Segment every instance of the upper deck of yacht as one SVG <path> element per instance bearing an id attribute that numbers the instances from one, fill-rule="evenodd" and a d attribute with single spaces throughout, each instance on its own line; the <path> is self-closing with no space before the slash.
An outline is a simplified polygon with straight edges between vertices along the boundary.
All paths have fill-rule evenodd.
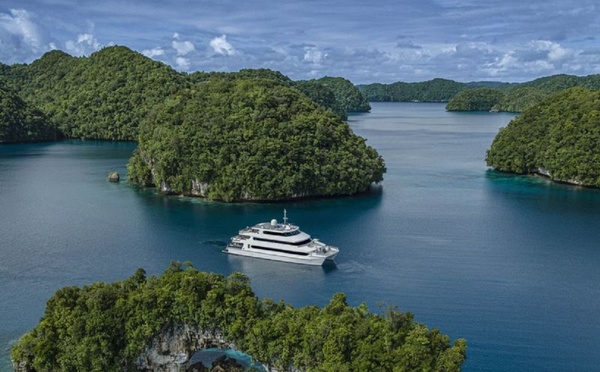
<path id="1" fill-rule="evenodd" d="M 240 232 L 251 233 L 261 233 L 261 229 L 263 234 L 270 234 L 284 236 L 290 236 L 297 235 L 301 233 L 298 226 L 290 224 L 281 224 L 276 222 L 278 221 L 274 220 L 269 223 L 268 222 L 260 223 L 252 227 L 247 227 Z"/>

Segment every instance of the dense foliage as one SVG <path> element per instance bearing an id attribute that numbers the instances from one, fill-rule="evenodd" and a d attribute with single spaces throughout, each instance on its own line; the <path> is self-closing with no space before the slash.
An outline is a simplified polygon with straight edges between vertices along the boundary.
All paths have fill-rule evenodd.
<path id="1" fill-rule="evenodd" d="M 8 78 L 19 84 L 24 98 L 42 110 L 50 119 L 69 138 L 121 140 L 132 140 L 136 138 L 138 124 L 154 106 L 187 85 L 185 77 L 164 64 L 152 60 L 125 47 L 116 46 L 107 48 L 93 54 L 88 58 L 74 58 L 61 51 L 51 51 L 30 65 L 21 65 L 13 67 Z"/>
<path id="2" fill-rule="evenodd" d="M 235 73 L 213 72 L 197 72 L 190 75 L 191 82 L 197 82 L 206 81 L 216 78 L 226 80 L 251 79 L 256 79 L 271 80 L 285 86 L 292 87 L 297 89 L 321 106 L 334 112 L 346 121 L 348 112 L 365 112 L 370 110 L 370 106 L 368 102 L 358 89 L 351 82 L 346 79 L 338 77 L 324 77 L 320 79 L 293 81 L 286 76 L 278 72 L 266 69 L 244 69 Z"/>
<path id="3" fill-rule="evenodd" d="M 130 180 L 141 184 L 158 186 L 164 191 L 187 195 L 198 195 L 217 200 L 275 200 L 309 196 L 346 195 L 367 190 L 372 183 L 381 181 L 385 168 L 382 158 L 334 114 L 325 110 L 297 90 L 272 80 L 256 79 L 220 79 L 216 78 L 200 83 L 171 97 L 159 106 L 141 123 L 137 149 L 128 166 Z"/>
<path id="4" fill-rule="evenodd" d="M 537 102 L 542 98 L 554 93 L 567 89 L 575 87 L 582 87 L 590 89 L 600 89 L 600 75 L 591 75 L 583 77 L 579 77 L 570 75 L 554 75 L 541 78 L 521 84 L 508 91 L 503 100 L 498 104 L 497 108 L 499 111 L 516 112 L 521 112 L 526 108 Z"/>
<path id="5" fill-rule="evenodd" d="M 334 95 L 336 100 L 345 111 L 350 112 L 368 112 L 371 108 L 369 102 L 362 94 L 349 80 L 339 77 L 324 77 L 316 80 L 317 82 L 326 87 L 331 89 Z"/>
<path id="6" fill-rule="evenodd" d="M 500 130 L 487 153 L 487 164 L 499 170 L 523 174 L 532 173 L 539 173 L 547 175 L 552 179 L 591 186 L 600 187 L 600 91 L 593 91 L 582 88 L 571 88 L 547 97 L 526 110 L 506 127 Z"/>
<path id="7" fill-rule="evenodd" d="M 51 51 L 29 65 L 0 65 L 0 77 L 32 107 L 38 108 L 54 126 L 58 127 L 64 136 L 70 138 L 120 140 L 135 140 L 139 124 L 155 106 L 174 94 L 195 84 L 212 79 L 235 80 L 260 79 L 271 80 L 287 86 L 296 88 L 323 107 L 331 110 L 344 120 L 348 111 L 369 111 L 368 103 L 355 86 L 343 78 L 327 78 L 323 82 L 316 80 L 295 82 L 279 72 L 266 69 L 244 69 L 234 73 L 214 72 L 196 72 L 188 75 L 179 73 L 168 66 L 150 59 L 125 47 L 116 46 L 104 48 L 88 57 L 76 58 L 57 50 Z"/>
<path id="8" fill-rule="evenodd" d="M 57 137 L 57 131 L 55 127 L 51 125 L 43 113 L 27 104 L 17 95 L 0 79 L 0 143 L 7 142 L 22 142 L 48 140 L 55 140 Z"/>
<path id="9" fill-rule="evenodd" d="M 343 293 L 336 294 L 324 308 L 312 306 L 297 309 L 282 302 L 276 303 L 268 299 L 260 300 L 254 295 L 246 275 L 235 273 L 227 277 L 198 271 L 174 262 L 162 276 L 148 278 L 141 268 L 130 278 L 110 284 L 96 283 L 82 287 L 67 287 L 59 290 L 48 301 L 43 318 L 33 330 L 24 335 L 14 347 L 11 356 L 15 363 L 25 364 L 37 371 L 103 371 L 136 370 L 135 360 L 154 336 L 167 324 L 189 324 L 210 331 L 219 331 L 230 341 L 257 361 L 283 371 L 293 366 L 305 371 L 458 371 L 466 356 L 466 342 L 462 339 L 456 340 L 451 347 L 449 337 L 414 321 L 411 313 L 401 313 L 394 307 L 389 307 L 384 315 L 372 314 L 364 304 L 354 307 L 349 306 Z"/>
<path id="10" fill-rule="evenodd" d="M 116 140 L 136 140 L 141 146 L 130 162 L 130 180 L 141 184 L 159 186 L 165 191 L 229 201 L 247 199 L 271 200 L 305 196 L 344 195 L 365 191 L 372 182 L 380 182 L 385 169 L 381 157 L 341 121 L 349 110 L 368 110 L 369 106 L 355 86 L 341 78 L 294 82 L 279 72 L 263 69 L 247 69 L 234 73 L 213 72 L 179 73 L 168 66 L 150 59 L 125 47 L 106 47 L 86 58 L 74 58 L 61 51 L 51 51 L 29 65 L 0 66 L 0 76 L 9 87 L 21 94 L 23 100 L 5 106 L 3 112 L 6 117 L 16 118 L 12 111 L 26 104 L 40 109 L 27 111 L 28 133 L 42 139 L 40 132 L 48 128 L 58 128 L 64 138 Z M 20 129 L 13 119 L 2 122 L 12 141 L 30 140 L 24 135 L 16 135 Z M 37 119 L 37 113 L 45 117 L 44 123 Z"/>
<path id="11" fill-rule="evenodd" d="M 512 112 L 521 112 L 544 97 L 568 88 L 579 87 L 590 89 L 600 89 L 600 75 L 591 75 L 583 77 L 568 75 L 555 75 L 537 79 L 526 83 L 475 82 L 463 83 L 442 79 L 434 79 L 430 81 L 415 83 L 398 82 L 390 84 L 373 84 L 357 86 L 369 101 L 426 102 L 447 102 L 452 103 L 448 110 L 465 110 L 480 111 L 483 107 L 487 107 L 489 102 L 498 99 L 493 106 L 486 110 Z M 493 95 L 492 91 L 471 92 L 475 88 L 489 88 L 504 94 Z M 486 97 L 476 97 L 484 92 Z M 460 102 L 450 102 L 454 98 Z M 460 92 L 462 96 L 457 96 Z M 485 105 L 481 104 L 485 101 Z"/>
<path id="12" fill-rule="evenodd" d="M 437 78 L 429 81 L 413 83 L 398 82 L 390 84 L 378 84 L 360 85 L 358 88 L 368 101 L 414 102 L 447 102 L 455 95 L 468 87 L 465 83 L 461 83 L 450 80 Z"/>
<path id="13" fill-rule="evenodd" d="M 474 89 L 470 89 L 464 90 L 456 94 L 445 107 L 449 111 L 490 111 L 501 101 L 505 94 L 496 89 L 490 88 L 476 88 Z"/>
<path id="14" fill-rule="evenodd" d="M 347 111 L 336 98 L 334 92 L 329 88 L 324 86 L 316 80 L 310 80 L 308 81 L 300 81 L 294 82 L 293 86 L 312 100 L 324 108 L 329 109 L 336 114 L 343 120 L 347 120 L 348 116 Z"/>

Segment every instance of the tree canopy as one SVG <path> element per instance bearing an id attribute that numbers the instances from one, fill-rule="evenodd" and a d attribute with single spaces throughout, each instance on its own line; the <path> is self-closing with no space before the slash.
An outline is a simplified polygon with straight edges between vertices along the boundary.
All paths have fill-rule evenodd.
<path id="1" fill-rule="evenodd" d="M 501 101 L 505 94 L 496 89 L 490 88 L 476 88 L 472 89 L 466 89 L 456 94 L 445 107 L 449 111 L 490 111 Z"/>
<path id="2" fill-rule="evenodd" d="M 316 80 L 320 84 L 331 89 L 338 104 L 347 112 L 368 112 L 371 108 L 369 102 L 362 94 L 349 80 L 339 77 L 330 77 L 326 76 Z"/>
<path id="3" fill-rule="evenodd" d="M 0 79 L 0 143 L 7 142 L 22 142 L 48 140 L 55 140 L 57 137 L 57 131 L 55 127 L 49 123 L 46 116 L 40 111 L 25 103 L 23 99 L 16 94 L 8 87 L 4 81 Z"/>
<path id="4" fill-rule="evenodd" d="M 50 51 L 29 65 L 0 66 L 0 78 L 4 77 L 7 84 L 30 105 L 38 109 L 68 138 L 115 140 L 137 140 L 137 126 L 155 106 L 174 94 L 197 83 L 217 78 L 227 80 L 266 79 L 296 88 L 322 106 L 338 114 L 342 119 L 346 119 L 348 111 L 368 111 L 368 104 L 355 86 L 343 78 L 331 78 L 323 83 L 315 79 L 311 87 L 301 82 L 295 82 L 279 72 L 266 69 L 244 69 L 234 73 L 216 72 L 197 72 L 190 74 L 179 73 L 163 63 L 157 62 L 123 46 L 111 46 L 94 53 L 90 57 L 76 58 L 57 50 Z"/>
<path id="5" fill-rule="evenodd" d="M 447 102 L 455 95 L 459 92 L 467 88 L 467 84 L 445 79 L 438 78 L 427 81 L 414 83 L 397 82 L 390 84 L 377 84 L 379 83 L 357 86 L 368 101 L 413 102 Z"/>
<path id="6" fill-rule="evenodd" d="M 310 196 L 345 195 L 366 191 L 372 183 L 381 181 L 385 168 L 383 160 L 375 150 L 365 144 L 365 140 L 352 132 L 348 125 L 331 112 L 324 109 L 297 90 L 272 80 L 256 79 L 223 79 L 215 78 L 195 85 L 174 95 L 156 107 L 140 125 L 137 149 L 128 166 L 130 180 L 141 184 L 158 186 L 164 191 L 187 195 L 198 195 L 212 199 L 229 201 L 242 200 L 276 200 Z"/>
<path id="7" fill-rule="evenodd" d="M 11 95 L 11 104 L 5 103 L 3 130 L 14 141 L 49 138 L 45 133 L 46 128 L 58 128 L 59 135 L 65 138 L 138 141 L 140 147 L 130 161 L 130 180 L 143 185 L 158 185 L 163 191 L 229 201 L 236 200 L 275 200 L 309 196 L 347 195 L 365 191 L 371 183 L 381 181 L 385 168 L 382 158 L 343 122 L 348 110 L 368 110 L 368 104 L 354 85 L 341 78 L 294 82 L 279 72 L 266 69 L 245 69 L 234 73 L 214 72 L 178 73 L 170 67 L 122 46 L 112 46 L 93 53 L 90 57 L 74 58 L 61 51 L 51 51 L 29 65 L 0 66 L 0 78 L 24 99 Z M 12 111 L 19 109 L 28 122 L 27 136 L 17 134 L 25 124 L 17 122 Z M 26 105 L 40 110 L 23 110 Z M 4 97 L 10 91 L 3 90 Z"/>
<path id="8" fill-rule="evenodd" d="M 488 165 L 498 170 L 523 174 L 534 173 L 544 174 L 555 180 L 580 184 L 589 186 L 600 187 L 600 91 L 594 91 L 582 88 L 571 88 L 549 96 L 543 99 L 529 108 L 499 131 L 487 153 L 486 161 Z"/>
<path id="9" fill-rule="evenodd" d="M 554 93 L 567 89 L 575 87 L 581 87 L 591 89 L 600 89 L 600 75 L 592 75 L 581 77 L 563 74 L 544 77 L 520 84 L 507 91 L 504 97 L 497 106 L 498 111 L 517 112 L 521 112 L 543 98 Z"/>
<path id="10" fill-rule="evenodd" d="M 365 304 L 354 307 L 348 305 L 346 295 L 337 292 L 324 308 L 313 306 L 296 308 L 284 303 L 258 299 L 251 289 L 249 280 L 244 274 L 234 273 L 229 276 L 200 272 L 189 265 L 173 263 L 160 277 L 146 277 L 145 271 L 140 269 L 130 278 L 112 283 L 94 283 L 81 288 L 74 286 L 60 289 L 48 300 L 42 320 L 34 329 L 22 336 L 12 350 L 11 357 L 14 363 L 38 371 L 99 371 L 136 370 L 136 358 L 166 324 L 184 324 L 198 326 L 207 331 L 217 331 L 258 362 L 283 370 L 293 367 L 307 371 L 403 371 L 412 370 L 459 371 L 466 357 L 466 341 L 458 338 L 451 347 L 450 338 L 436 329 L 430 330 L 424 325 L 413 321 L 413 314 L 400 312 L 395 306 L 388 306 L 383 314 L 371 313 Z"/>
<path id="11" fill-rule="evenodd" d="M 434 79 L 426 82 L 410 83 L 398 82 L 390 84 L 371 84 L 357 86 L 363 95 L 370 101 L 415 102 L 449 102 L 448 110 L 471 111 L 480 111 L 483 107 L 487 107 L 490 101 L 496 101 L 490 109 L 494 111 L 513 112 L 521 112 L 544 97 L 568 88 L 579 87 L 595 90 L 600 88 L 600 75 L 592 75 L 580 77 L 571 75 L 554 75 L 536 79 L 532 81 L 523 83 L 507 83 L 482 81 L 466 83 L 460 83 L 455 81 L 443 79 Z M 504 94 L 494 93 L 488 90 L 482 91 L 472 90 L 476 88 L 488 88 Z"/>
<path id="12" fill-rule="evenodd" d="M 74 58 L 61 51 L 51 51 L 30 65 L 21 65 L 14 67 L 9 79 L 18 82 L 24 98 L 42 110 L 67 138 L 118 140 L 136 140 L 138 123 L 145 117 L 152 107 L 186 86 L 186 78 L 168 66 L 150 59 L 125 47 L 116 46 L 106 48 L 94 53 L 88 58 Z"/>

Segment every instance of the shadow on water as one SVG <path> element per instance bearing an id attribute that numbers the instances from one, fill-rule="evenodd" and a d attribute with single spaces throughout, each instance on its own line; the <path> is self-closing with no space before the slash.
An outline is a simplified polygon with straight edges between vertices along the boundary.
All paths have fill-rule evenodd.
<path id="1" fill-rule="evenodd" d="M 213 368 L 218 361 L 224 359 L 233 359 L 246 370 L 265 372 L 267 371 L 261 364 L 254 362 L 250 356 L 244 353 L 231 349 L 226 349 L 209 348 L 200 350 L 195 353 L 190 360 L 190 365 L 192 366 L 201 364 L 205 368 L 209 369 Z"/>
<path id="2" fill-rule="evenodd" d="M 486 171 L 486 177 L 488 189 L 498 196 L 503 196 L 505 200 L 520 202 L 527 201 L 547 210 L 561 210 L 565 212 L 570 210 L 577 213 L 596 214 L 600 213 L 600 190 L 595 188 L 591 188 L 554 182 L 547 178 L 541 176 L 531 175 L 518 175 L 490 170 Z"/>
<path id="3" fill-rule="evenodd" d="M 323 270 L 325 274 L 328 274 L 338 270 L 336 263 L 333 261 L 325 261 L 322 267 Z"/>

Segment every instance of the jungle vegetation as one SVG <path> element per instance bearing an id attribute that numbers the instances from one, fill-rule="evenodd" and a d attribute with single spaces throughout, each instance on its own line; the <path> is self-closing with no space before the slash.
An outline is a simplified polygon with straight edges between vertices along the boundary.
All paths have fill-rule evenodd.
<path id="1" fill-rule="evenodd" d="M 467 84 L 445 79 L 437 78 L 429 81 L 413 83 L 398 82 L 390 84 L 379 84 L 377 83 L 365 85 L 359 85 L 358 88 L 368 101 L 383 102 L 447 102 L 455 95 L 459 92 L 467 88 Z"/>
<path id="2" fill-rule="evenodd" d="M 160 187 L 164 192 L 201 196 L 218 200 L 276 200 L 310 196 L 349 195 L 367 190 L 372 182 L 380 182 L 385 171 L 384 160 L 342 121 L 348 111 L 366 110 L 370 108 L 358 90 L 346 79 L 329 77 L 315 80 L 295 82 L 279 72 L 265 69 L 246 69 L 235 73 L 203 72 L 184 74 L 122 46 L 106 47 L 88 57 L 76 58 L 55 49 L 29 65 L 0 66 L 0 81 L 8 90 L 2 90 L 3 96 L 9 94 L 13 103 L 3 108 L 0 126 L 0 139 L 13 141 L 63 138 L 138 141 L 139 147 L 129 163 L 130 180 L 143 185 Z M 17 134 L 24 125 L 12 111 L 26 106 L 30 109 L 22 111 L 28 125 L 27 134 Z M 56 128 L 54 137 L 46 135 L 45 128 Z"/>
<path id="3" fill-rule="evenodd" d="M 16 94 L 0 79 L 0 143 L 15 142 L 24 142 L 48 140 L 55 140 L 57 137 L 57 129 L 48 121 L 46 116 L 39 110 L 26 103 Z"/>
<path id="4" fill-rule="evenodd" d="M 417 83 L 408 83 L 400 82 L 389 84 L 377 84 L 359 85 L 358 88 L 369 101 L 427 102 L 448 102 L 448 110 L 466 110 L 479 111 L 493 103 L 489 110 L 493 111 L 514 112 L 521 112 L 544 97 L 568 88 L 579 87 L 590 89 L 600 89 L 600 75 L 592 75 L 581 77 L 569 75 L 553 75 L 522 83 L 480 82 L 460 83 L 452 80 L 438 79 Z M 488 88 L 500 92 L 495 94 L 488 90 L 480 90 L 476 88 Z M 455 98 L 459 102 L 454 102 Z"/>
<path id="5" fill-rule="evenodd" d="M 148 117 L 140 123 L 137 149 L 128 166 L 129 179 L 138 184 L 159 186 L 163 191 L 186 195 L 197 195 L 216 200 L 234 201 L 239 200 L 278 200 L 311 196 L 347 195 L 366 191 L 372 183 L 381 181 L 385 170 L 383 159 L 374 149 L 366 145 L 364 139 L 354 134 L 345 122 L 332 112 L 323 108 L 296 89 L 271 80 L 257 79 L 210 79 L 189 89 L 182 90 L 154 108 Z"/>
<path id="6" fill-rule="evenodd" d="M 236 80 L 260 79 L 273 80 L 290 87 L 295 87 L 325 108 L 333 111 L 344 120 L 348 111 L 368 110 L 368 105 L 362 107 L 349 97 L 357 97 L 366 103 L 356 87 L 342 78 L 328 78 L 327 85 L 315 80 L 312 88 L 303 89 L 304 82 L 294 82 L 280 72 L 263 69 L 247 69 L 232 73 L 200 72 L 189 74 L 177 72 L 169 66 L 146 57 L 124 46 L 111 46 L 94 53 L 87 57 L 76 58 L 58 50 L 48 52 L 31 64 L 0 65 L 0 80 L 33 109 L 37 109 L 47 117 L 49 124 L 58 128 L 60 136 L 64 138 L 114 140 L 137 140 L 137 127 L 155 106 L 182 90 L 209 79 Z M 331 98 L 323 99 L 328 94 Z"/>
<path id="7" fill-rule="evenodd" d="M 12 361 L 37 371 L 137 371 L 135 360 L 150 341 L 166 324 L 188 324 L 212 332 L 217 331 L 256 361 L 284 372 L 292 367 L 307 371 L 459 371 L 466 357 L 466 341 L 458 338 L 451 344 L 448 336 L 414 321 L 412 313 L 401 313 L 395 305 L 382 308 L 382 314 L 371 313 L 364 303 L 355 307 L 348 305 L 346 295 L 337 292 L 323 308 L 312 306 L 299 308 L 269 299 L 259 300 L 253 292 L 247 277 L 239 272 L 226 276 L 198 271 L 189 264 L 173 263 L 161 276 L 148 277 L 142 268 L 130 278 L 112 283 L 100 282 L 81 287 L 72 286 L 60 289 L 48 300 L 43 317 L 37 326 L 22 337 L 12 350 Z"/>
<path id="8" fill-rule="evenodd" d="M 369 102 L 363 95 L 349 80 L 339 77 L 329 77 L 327 76 L 314 80 L 318 83 L 323 86 L 331 89 L 336 100 L 346 112 L 368 112 L 371 108 Z"/>
<path id="9" fill-rule="evenodd" d="M 245 79 L 257 79 L 270 80 L 286 86 L 296 88 L 311 99 L 324 108 L 329 109 L 338 115 L 341 119 L 346 120 L 348 112 L 365 112 L 370 110 L 370 106 L 357 88 L 352 83 L 345 79 L 340 77 L 326 77 L 318 79 L 293 81 L 286 76 L 279 72 L 266 69 L 243 69 L 235 73 L 213 72 L 196 72 L 190 75 L 191 82 L 202 82 L 214 79 L 230 80 Z"/>
<path id="10" fill-rule="evenodd" d="M 467 89 L 460 92 L 455 95 L 446 106 L 446 110 L 451 111 L 491 111 L 501 101 L 505 94 L 499 90 L 491 88 L 474 88 L 472 89 Z"/>
<path id="11" fill-rule="evenodd" d="M 600 91 L 581 88 L 571 88 L 546 97 L 527 109 L 504 128 L 500 130 L 487 153 L 486 163 L 497 170 L 523 174 L 537 173 L 546 175 L 554 180 L 596 187 L 600 187 Z"/>
<path id="12" fill-rule="evenodd" d="M 65 138 L 113 140 L 135 140 L 137 136 L 137 125 L 153 107 L 171 95 L 188 85 L 184 75 L 161 63 L 152 60 L 125 47 L 116 46 L 103 49 L 86 58 L 75 58 L 61 51 L 51 51 L 29 65 L 16 65 L 11 67 L 8 74 L 5 78 L 23 98 L 27 102 L 40 109 L 61 132 Z"/>
<path id="13" fill-rule="evenodd" d="M 528 82 L 520 84 L 509 91 L 497 105 L 497 111 L 516 112 L 520 112 L 547 96 L 569 88 L 580 87 L 595 90 L 600 88 L 600 75 L 592 75 L 581 77 L 569 75 L 555 75 L 544 77 Z"/>

